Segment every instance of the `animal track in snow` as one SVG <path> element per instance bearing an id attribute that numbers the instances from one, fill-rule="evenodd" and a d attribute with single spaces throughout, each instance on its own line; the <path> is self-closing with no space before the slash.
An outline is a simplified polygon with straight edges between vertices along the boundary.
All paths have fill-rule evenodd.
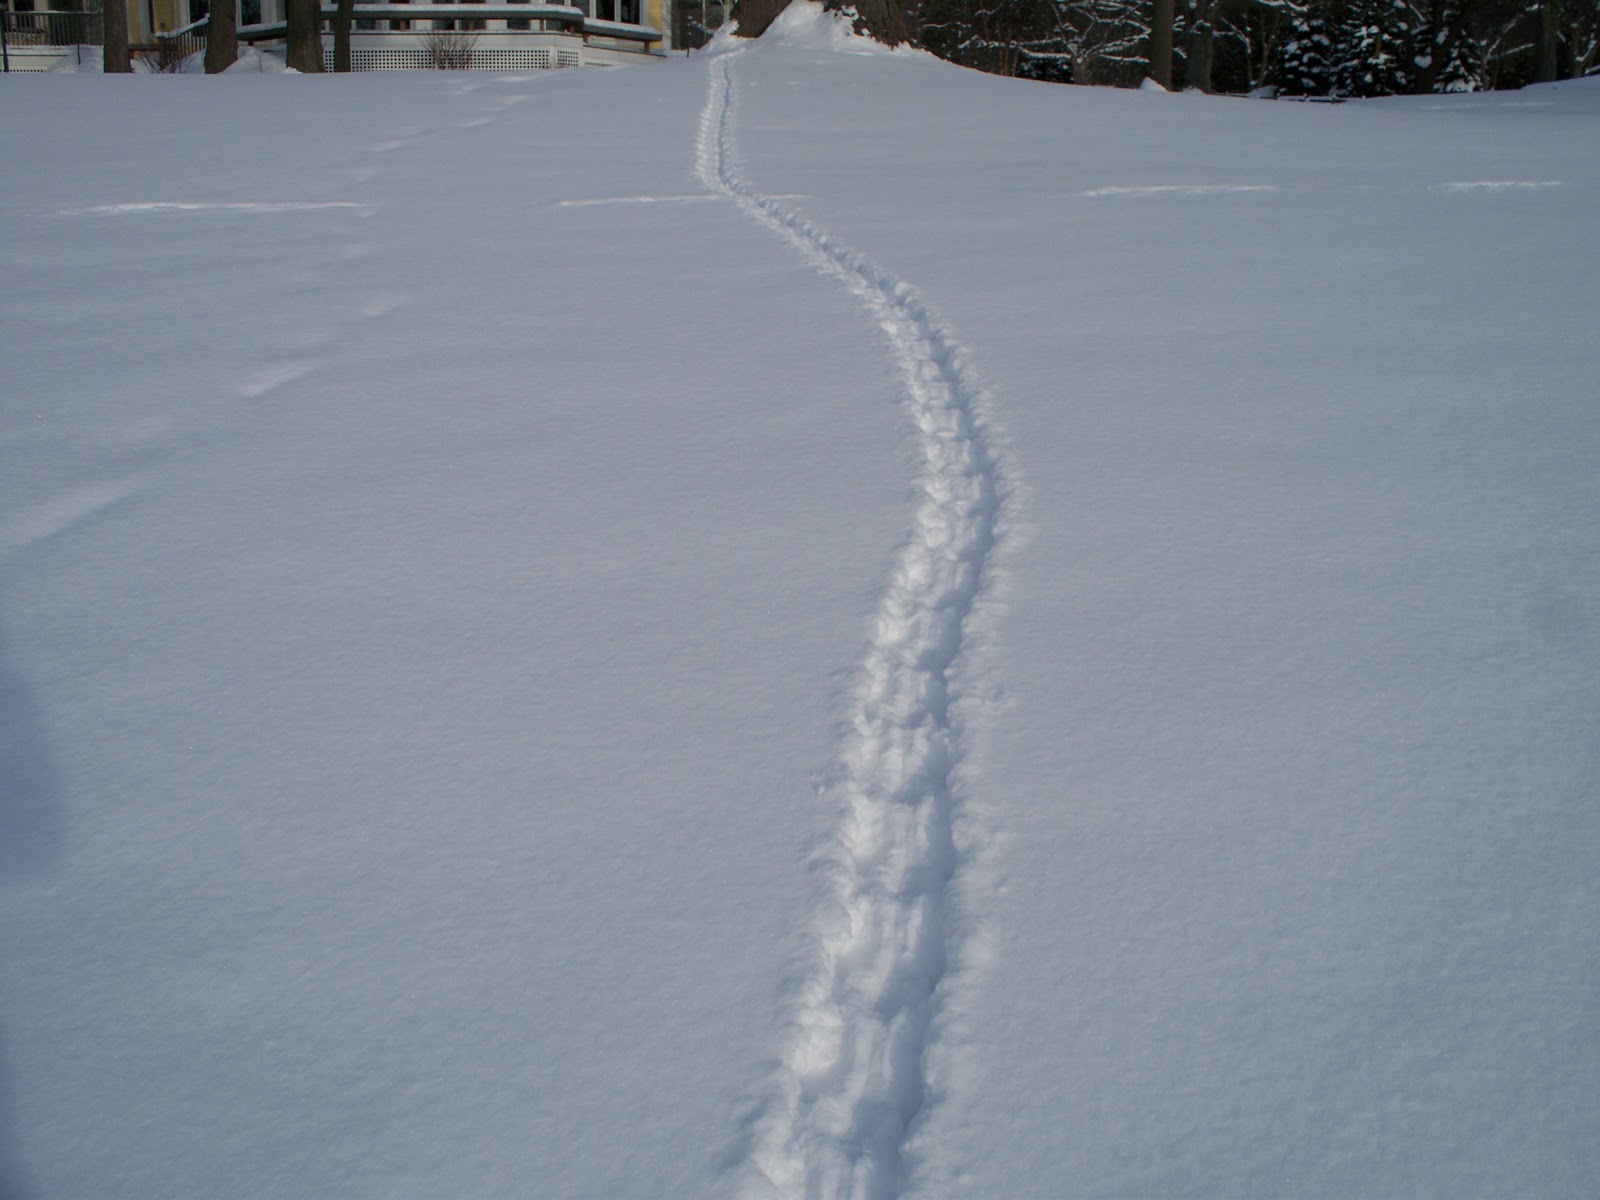
<path id="1" fill-rule="evenodd" d="M 834 788 L 841 819 L 814 864 L 821 891 L 813 915 L 814 953 L 789 1000 L 790 1030 L 769 1100 L 749 1131 L 748 1193 L 790 1199 L 893 1200 L 905 1185 L 904 1143 L 928 1099 L 924 1060 L 952 947 L 947 893 L 957 865 L 952 776 L 961 754 L 951 710 L 950 679 L 996 538 L 1002 478 L 976 412 L 980 392 L 952 335 L 909 285 L 745 181 L 735 165 L 733 64 L 741 50 L 713 60 L 697 148 L 698 175 L 708 188 L 733 200 L 746 215 L 796 247 L 821 274 L 847 287 L 886 336 L 898 363 L 921 454 L 915 516 L 882 595 L 858 675 Z"/>

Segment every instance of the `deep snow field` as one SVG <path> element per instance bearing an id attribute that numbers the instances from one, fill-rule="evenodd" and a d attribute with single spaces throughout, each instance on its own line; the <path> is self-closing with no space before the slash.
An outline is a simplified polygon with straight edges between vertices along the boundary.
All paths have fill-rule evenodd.
<path id="1" fill-rule="evenodd" d="M 1584 1197 L 1600 1178 L 1600 82 L 1332 106 L 1057 87 L 996 79 L 854 41 L 801 5 L 760 43 L 606 72 L 0 78 L 0 1179 L 4 1200 L 592 1198 Z"/>

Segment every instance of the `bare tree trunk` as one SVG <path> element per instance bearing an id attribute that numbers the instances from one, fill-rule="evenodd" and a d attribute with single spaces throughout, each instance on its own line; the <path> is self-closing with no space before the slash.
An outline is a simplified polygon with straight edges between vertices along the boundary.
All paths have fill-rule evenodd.
<path id="1" fill-rule="evenodd" d="M 1174 0 L 1154 0 L 1151 30 L 1148 75 L 1157 83 L 1170 90 L 1172 86 L 1172 72 L 1174 21 Z"/>
<path id="2" fill-rule="evenodd" d="M 1207 93 L 1213 92 L 1214 32 L 1209 27 L 1203 30 L 1197 30 L 1189 37 L 1185 65 L 1185 86 Z"/>
<path id="3" fill-rule="evenodd" d="M 287 36 L 287 66 L 302 73 L 320 73 L 323 69 L 321 35 L 321 16 L 319 0 L 286 0 Z"/>
<path id="4" fill-rule="evenodd" d="M 351 71 L 351 51 L 350 42 L 354 0 L 337 0 L 337 6 L 333 24 L 334 47 L 333 64 L 333 71 L 342 73 Z"/>
<path id="5" fill-rule="evenodd" d="M 783 10 L 788 6 L 789 0 L 737 0 L 732 12 L 733 18 L 738 22 L 738 36 L 749 38 L 759 38 Z"/>
<path id="6" fill-rule="evenodd" d="M 1213 71 L 1215 33 L 1212 18 L 1215 0 L 1197 0 L 1193 7 L 1192 18 L 1186 45 L 1185 58 L 1185 86 L 1209 93 L 1213 91 L 1212 75 Z"/>
<path id="7" fill-rule="evenodd" d="M 204 68 L 207 74 L 220 73 L 235 63 L 238 57 L 236 0 L 211 0 L 211 8 L 208 16 Z"/>
<path id="8" fill-rule="evenodd" d="M 1535 67 L 1535 82 L 1552 82 L 1558 79 L 1559 72 L 1558 56 L 1559 46 L 1559 15 L 1557 11 L 1558 0 L 1541 0 L 1539 11 L 1539 26 Z"/>
<path id="9" fill-rule="evenodd" d="M 103 63 L 102 68 L 105 73 L 132 73 L 129 43 L 129 32 L 126 0 L 105 0 L 103 15 Z"/>

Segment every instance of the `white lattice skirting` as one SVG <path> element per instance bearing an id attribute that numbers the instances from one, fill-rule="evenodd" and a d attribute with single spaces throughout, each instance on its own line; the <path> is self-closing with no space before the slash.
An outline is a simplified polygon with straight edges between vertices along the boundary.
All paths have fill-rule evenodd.
<path id="1" fill-rule="evenodd" d="M 468 70 L 541 70 L 583 66 L 583 56 L 580 48 L 531 48 L 484 47 L 473 50 Z M 351 69 L 355 71 L 382 70 L 424 70 L 434 68 L 433 58 L 424 48 L 353 48 L 351 52 Z M 333 53 L 331 47 L 324 47 L 324 67 L 331 72 L 333 65 Z"/>

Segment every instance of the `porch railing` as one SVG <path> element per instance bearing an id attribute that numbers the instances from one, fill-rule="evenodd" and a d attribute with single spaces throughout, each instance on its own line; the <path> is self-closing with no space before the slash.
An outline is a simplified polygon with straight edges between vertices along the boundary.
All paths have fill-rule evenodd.
<path id="1" fill-rule="evenodd" d="M 637 44 L 640 49 L 661 39 L 661 32 L 647 26 L 593 18 L 577 5 L 561 3 L 404 3 L 358 2 L 354 7 L 357 34 L 458 28 L 469 29 L 500 28 L 507 32 L 526 31 L 567 33 L 586 42 L 592 39 Z M 29 12 L 0 11 L 6 43 L 16 49 L 102 45 L 103 19 L 100 11 L 44 10 Z M 152 42 L 135 44 L 134 51 L 154 54 L 159 60 L 179 60 L 205 49 L 207 17 L 175 31 L 156 33 Z M 286 32 L 283 21 L 238 27 L 238 39 L 244 43 L 281 39 Z M 324 2 L 321 7 L 325 22 L 332 19 L 337 6 Z"/>
<path id="2" fill-rule="evenodd" d="M 0 20 L 8 45 L 19 48 L 99 45 L 103 43 L 103 21 L 101 12 L 42 10 L 31 12 L 0 11 Z"/>
<path id="3" fill-rule="evenodd" d="M 180 60 L 205 50 L 209 17 L 205 16 L 179 29 L 168 32 L 157 32 L 154 36 L 158 54 L 163 60 L 168 58 Z"/>

